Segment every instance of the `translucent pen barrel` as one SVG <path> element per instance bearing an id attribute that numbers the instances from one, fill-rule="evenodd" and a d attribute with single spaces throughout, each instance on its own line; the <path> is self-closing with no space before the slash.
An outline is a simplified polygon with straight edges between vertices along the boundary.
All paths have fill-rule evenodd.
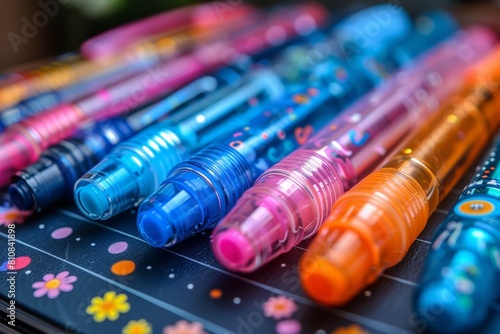
<path id="1" fill-rule="evenodd" d="M 481 163 L 476 169 L 476 173 L 436 232 L 433 241 L 431 250 L 426 260 L 420 281 L 414 297 L 415 310 L 425 318 L 429 326 L 434 332 L 455 333 L 477 329 L 486 319 L 492 310 L 492 306 L 500 296 L 500 292 L 497 288 L 500 280 L 500 161 L 500 137 L 497 136 Z M 439 304 L 439 312 L 434 311 Z"/>
<path id="2" fill-rule="evenodd" d="M 73 186 L 79 176 L 83 175 L 86 171 L 92 167 L 118 142 L 129 138 L 134 132 L 127 123 L 125 119 L 117 118 L 100 122 L 85 134 L 83 138 L 66 140 L 49 148 L 43 153 L 38 161 L 22 171 L 17 172 L 12 179 L 12 183 L 9 188 L 9 194 L 13 203 L 20 209 L 27 211 L 35 210 L 39 211 L 47 208 L 58 201 L 64 199 L 69 202 L 73 197 Z"/>
<path id="3" fill-rule="evenodd" d="M 26 78 L 0 88 L 0 108 L 8 107 L 19 102 L 24 99 L 40 93 L 63 88 L 75 83 L 79 80 L 91 78 L 104 73 L 124 73 L 145 61 L 157 63 L 161 60 L 187 49 L 187 45 L 194 44 L 188 42 L 191 34 L 179 34 L 179 36 L 168 34 L 164 37 L 160 34 L 147 39 L 141 39 L 136 36 L 135 43 L 130 44 L 124 51 L 91 61 L 78 56 L 69 57 L 61 61 L 50 63 L 30 72 Z M 246 17 L 249 7 L 244 6 L 227 14 L 228 21 Z M 205 14 L 212 10 L 205 6 Z M 118 43 L 118 36 L 113 43 L 115 47 Z M 129 33 L 127 37 L 132 39 L 133 33 Z M 169 23 L 163 22 L 161 26 L 165 26 Z M 251 27 L 251 23 L 246 23 L 247 27 Z"/>
<path id="4" fill-rule="evenodd" d="M 202 77 L 174 93 L 159 103 L 124 118 L 119 117 L 101 121 L 79 132 L 71 138 L 52 146 L 45 150 L 38 161 L 21 171 L 16 172 L 9 187 L 9 192 L 12 201 L 18 208 L 28 211 L 40 211 L 47 208 L 61 200 L 69 201 L 73 199 L 73 188 L 77 179 L 99 162 L 116 145 L 130 138 L 133 134 L 182 106 L 215 89 L 218 84 L 225 85 L 227 72 L 216 78 L 210 76 Z"/>
<path id="5" fill-rule="evenodd" d="M 114 116 L 145 104 L 153 98 L 157 98 L 220 66 L 234 62 L 245 54 L 252 55 L 257 54 L 270 46 L 278 47 L 294 36 L 308 34 L 323 20 L 324 14 L 321 8 L 314 5 L 293 6 L 293 7 L 267 16 L 267 21 L 229 40 L 211 43 L 202 46 L 192 53 L 168 62 L 149 73 L 144 73 L 99 92 L 74 104 L 60 107 L 42 113 L 15 125 L 0 136 L 0 157 L 0 186 L 8 184 L 10 178 L 14 172 L 23 168 L 36 161 L 41 151 L 67 137 L 85 120 L 89 118 L 97 119 Z M 272 29 L 278 29 L 282 32 L 278 39 L 268 38 Z M 47 120 L 60 118 L 65 121 L 57 120 L 52 125 Z M 51 125 L 51 129 L 46 128 Z"/>
<path id="6" fill-rule="evenodd" d="M 436 115 L 432 118 L 377 171 L 369 175 L 338 200 L 333 207 L 330 215 L 301 261 L 300 274 L 304 289 L 313 298 L 321 303 L 337 305 L 348 301 L 365 286 L 375 280 L 385 268 L 395 265 L 403 258 L 412 243 L 424 227 L 430 215 L 463 174 L 470 166 L 490 137 L 497 129 L 500 123 L 500 95 L 499 82 L 478 79 L 474 85 L 467 85 L 449 99 Z"/>
<path id="7" fill-rule="evenodd" d="M 74 101 L 117 82 L 121 79 L 127 78 L 133 75 L 146 66 L 144 61 L 114 72 L 102 74 L 59 90 L 42 93 L 36 96 L 27 99 L 21 102 L 16 105 L 0 111 L 0 133 L 4 131 L 7 127 L 19 122 L 22 120 L 57 106 L 60 104 Z"/>
<path id="8" fill-rule="evenodd" d="M 160 34 L 166 34 L 175 35 L 179 30 L 188 29 L 199 29 L 203 28 L 209 30 L 220 26 L 224 26 L 237 20 L 245 20 L 249 15 L 254 14 L 254 10 L 250 7 L 244 4 L 226 13 L 223 24 L 221 24 L 217 9 L 213 6 L 202 4 L 201 5 L 187 6 L 155 15 L 139 21 L 127 24 L 105 32 L 90 39 L 84 42 L 80 49 L 82 54 L 91 59 L 96 59 L 115 54 L 136 44 L 146 38 Z M 175 45 L 169 44 L 172 48 Z"/>
<path id="9" fill-rule="evenodd" d="M 439 46 L 425 54 L 413 66 L 401 71 L 380 87 L 362 98 L 329 123 L 303 146 L 263 173 L 249 190 L 245 192 L 234 208 L 215 229 L 213 235 L 213 250 L 219 261 L 232 270 L 243 271 L 253 271 L 277 256 L 288 251 L 302 240 L 313 235 L 324 221 L 337 198 L 386 159 L 387 155 L 413 130 L 414 126 L 433 113 L 436 108 L 455 87 L 464 67 L 480 57 L 481 53 L 491 49 L 493 42 L 492 36 L 481 30 L 475 30 L 458 35 L 451 41 Z M 244 251 L 251 254 L 246 262 L 236 263 L 231 260 L 231 252 L 219 247 L 218 240 L 226 233 L 239 236 L 253 246 Z M 255 219 L 261 220 L 259 228 L 251 228 Z M 266 230 L 274 232 L 265 234 Z"/>
<path id="10" fill-rule="evenodd" d="M 263 114 L 250 121 L 250 125 L 237 130 L 233 136 L 202 151 L 174 168 L 163 185 L 140 206 L 138 217 L 138 227 L 142 236 L 153 246 L 171 246 L 206 228 L 212 228 L 234 205 L 236 201 L 263 171 L 288 154 L 311 135 L 311 131 L 329 120 L 368 89 L 372 84 L 364 75 L 344 65 L 343 61 L 330 57 L 312 59 L 307 46 L 299 46 L 303 52 L 298 54 L 299 59 L 320 63 L 309 69 L 313 76 L 322 78 L 308 90 L 302 88 L 302 93 L 287 97 L 293 102 L 288 106 L 279 107 L 280 102 L 276 102 L 265 110 Z M 368 13 L 387 9 L 386 4 L 365 10 L 345 19 L 351 25 L 363 25 L 374 18 Z M 392 24 L 399 28 L 409 26 L 409 20 L 403 11 L 394 16 Z M 333 36 L 338 36 L 337 42 L 342 43 L 344 39 L 352 39 L 342 21 Z M 404 35 L 404 30 L 396 29 L 380 37 L 379 42 L 387 42 Z M 292 114 L 288 115 L 279 113 L 281 108 L 289 109 Z M 230 237 L 220 242 L 228 245 Z M 296 136 L 296 141 L 285 139 Z M 294 56 L 287 53 L 288 60 Z M 307 138 L 300 138 L 306 132 Z M 299 70 L 306 71 L 307 67 Z"/>
<path id="11" fill-rule="evenodd" d="M 190 153 L 206 145 L 232 128 L 231 124 L 236 124 L 251 116 L 250 104 L 277 98 L 282 94 L 284 88 L 280 80 L 271 71 L 256 77 L 250 76 L 238 87 L 226 87 L 187 107 L 178 113 L 181 117 L 171 119 L 152 126 L 117 147 L 96 166 L 78 180 L 75 186 L 75 201 L 82 212 L 91 219 L 105 219 L 138 205 L 160 185 L 174 165 L 188 158 Z"/>
<path id="12" fill-rule="evenodd" d="M 366 80 L 363 75 L 347 69 L 342 62 L 337 62 L 335 66 L 346 74 L 336 80 L 342 91 L 334 94 L 320 86 L 314 84 L 294 88 L 292 93 L 281 99 L 261 107 L 257 116 L 248 120 L 241 127 L 233 128 L 230 135 L 173 168 L 169 176 L 155 192 L 140 206 L 138 217 L 138 227 L 142 236 L 153 246 L 171 246 L 206 228 L 212 228 L 234 205 L 243 192 L 251 186 L 259 175 L 294 149 L 306 141 L 308 137 L 363 92 L 362 86 L 366 91 L 370 85 L 361 83 Z M 335 73 L 336 69 L 332 67 L 331 72 Z"/>
<path id="13" fill-rule="evenodd" d="M 21 170 L 37 160 L 43 150 L 50 146 L 70 136 L 84 121 L 94 118 L 104 118 L 118 115 L 146 103 L 148 99 L 159 96 L 197 76 L 205 68 L 197 59 L 187 58 L 178 62 L 171 62 L 160 70 L 164 71 L 156 74 L 160 76 L 159 81 L 151 83 L 154 75 L 147 73 L 123 82 L 85 98 L 76 103 L 63 105 L 46 111 L 13 125 L 0 135 L 0 179 L 0 186 L 6 185 L 15 171 Z M 143 92 L 142 96 L 133 94 L 138 91 Z M 176 67 L 175 65 L 188 67 Z"/>

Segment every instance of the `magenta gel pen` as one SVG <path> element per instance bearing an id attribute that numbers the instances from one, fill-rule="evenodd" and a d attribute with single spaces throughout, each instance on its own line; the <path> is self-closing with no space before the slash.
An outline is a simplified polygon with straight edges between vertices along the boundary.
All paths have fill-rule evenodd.
<path id="1" fill-rule="evenodd" d="M 253 187 L 246 191 L 235 206 L 215 229 L 212 236 L 212 247 L 216 257 L 224 266 L 232 270 L 246 272 L 253 271 L 277 256 L 289 250 L 303 240 L 313 235 L 328 215 L 333 204 L 339 196 L 383 162 L 387 154 L 398 147 L 399 143 L 411 133 L 415 124 L 419 124 L 430 115 L 459 84 L 461 76 L 467 65 L 471 64 L 493 47 L 494 39 L 489 31 L 475 28 L 457 34 L 451 39 L 425 54 L 411 66 L 407 67 L 396 74 L 380 88 L 364 97 L 327 125 L 304 145 L 260 176 Z"/>
<path id="2" fill-rule="evenodd" d="M 188 55 L 167 62 L 155 69 L 110 87 L 73 104 L 65 105 L 42 113 L 12 126 L 0 136 L 0 186 L 8 185 L 11 175 L 36 161 L 44 149 L 70 136 L 84 120 L 115 116 L 145 104 L 151 99 L 160 97 L 217 67 L 236 61 L 246 54 L 256 54 L 268 48 L 277 46 L 298 35 L 307 35 L 323 20 L 324 14 L 320 6 L 310 5 L 295 6 L 267 15 L 265 22 L 231 39 L 204 44 Z M 272 34 L 277 28 L 280 32 L 279 38 Z"/>

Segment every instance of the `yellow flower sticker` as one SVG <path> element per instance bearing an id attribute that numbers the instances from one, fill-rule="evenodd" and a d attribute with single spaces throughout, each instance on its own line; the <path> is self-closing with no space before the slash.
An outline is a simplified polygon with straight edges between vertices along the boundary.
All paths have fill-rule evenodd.
<path id="1" fill-rule="evenodd" d="M 97 296 L 91 299 L 91 304 L 86 309 L 87 314 L 92 315 L 95 322 L 102 322 L 107 319 L 107 320 L 114 321 L 118 319 L 120 313 L 127 313 L 130 309 L 130 305 L 127 301 L 127 295 L 123 294 L 117 294 L 113 291 L 109 291 L 104 294 L 103 298 Z"/>
<path id="2" fill-rule="evenodd" d="M 137 321 L 133 320 L 129 321 L 127 325 L 122 329 L 122 334 L 151 334 L 152 332 L 152 327 L 150 323 L 143 319 L 141 319 Z"/>

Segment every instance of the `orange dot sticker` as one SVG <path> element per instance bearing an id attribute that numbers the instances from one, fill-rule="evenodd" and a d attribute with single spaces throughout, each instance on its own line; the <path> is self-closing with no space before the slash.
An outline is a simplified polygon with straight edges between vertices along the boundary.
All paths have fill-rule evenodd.
<path id="1" fill-rule="evenodd" d="M 213 299 L 218 299 L 222 297 L 222 291 L 219 289 L 212 289 L 211 291 L 210 289 L 209 296 Z"/>
<path id="2" fill-rule="evenodd" d="M 475 217 L 488 215 L 493 214 L 496 208 L 495 204 L 489 199 L 478 197 L 473 199 L 468 199 L 461 203 L 457 205 L 457 207 L 455 210 L 456 213 L 462 216 L 469 217 Z"/>
<path id="3" fill-rule="evenodd" d="M 130 274 L 134 271 L 136 266 L 134 262 L 129 260 L 122 260 L 113 264 L 111 268 L 111 272 L 116 275 L 121 276 L 129 275 Z"/>

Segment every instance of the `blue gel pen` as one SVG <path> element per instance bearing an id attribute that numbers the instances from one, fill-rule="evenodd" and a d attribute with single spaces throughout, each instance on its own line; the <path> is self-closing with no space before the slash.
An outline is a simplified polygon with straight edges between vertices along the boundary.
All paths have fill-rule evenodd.
<path id="1" fill-rule="evenodd" d="M 190 153 L 203 147 L 230 130 L 232 126 L 249 118 L 254 109 L 249 106 L 256 103 L 280 97 L 284 89 L 282 82 L 273 72 L 263 71 L 256 75 L 248 75 L 238 87 L 225 87 L 185 108 L 192 111 L 182 110 L 177 113 L 178 117 L 174 117 L 145 129 L 129 140 L 119 145 L 98 164 L 76 182 L 74 195 L 76 203 L 83 214 L 92 219 L 107 219 L 137 205 L 157 188 L 174 165 L 188 158 Z M 190 116 L 182 118 L 186 113 Z"/>
<path id="2" fill-rule="evenodd" d="M 336 83 L 337 89 L 332 90 L 316 84 L 305 84 L 289 89 L 294 93 L 288 93 L 284 98 L 261 107 L 258 114 L 240 127 L 233 128 L 233 132 L 228 136 L 174 167 L 169 176 L 156 191 L 140 205 L 137 222 L 140 234 L 150 244 L 156 247 L 171 246 L 189 237 L 202 230 L 213 227 L 234 205 L 243 192 L 253 185 L 258 176 L 308 139 L 312 133 L 326 123 L 344 108 L 372 86 L 364 74 L 349 68 L 340 59 L 335 62 L 329 58 L 330 67 L 327 73 L 333 73 L 331 81 Z"/>
<path id="3" fill-rule="evenodd" d="M 475 171 L 475 175 L 465 188 L 451 211 L 435 234 L 430 252 L 426 261 L 419 284 L 414 297 L 415 310 L 426 319 L 430 329 L 436 332 L 448 333 L 471 332 L 485 321 L 492 306 L 500 297 L 500 160 L 500 135 Z"/>
<path id="4" fill-rule="evenodd" d="M 224 74 L 215 77 L 207 76 L 198 79 L 172 94 L 159 103 L 126 117 L 118 117 L 101 121 L 81 131 L 72 138 L 50 147 L 43 153 L 38 161 L 25 169 L 16 173 L 9 188 L 9 194 L 13 203 L 20 209 L 26 211 L 40 211 L 49 207 L 61 200 L 73 199 L 73 187 L 78 178 L 99 162 L 118 143 L 128 139 L 135 133 L 168 114 L 173 113 L 181 106 L 215 90 L 217 86 L 227 84 L 226 79 L 232 83 L 237 73 L 230 73 L 228 68 Z"/>
<path id="5" fill-rule="evenodd" d="M 391 35 L 393 38 L 388 41 L 386 46 L 379 44 L 359 55 L 355 51 L 345 51 L 344 55 L 352 66 L 363 68 L 375 84 L 379 83 L 395 70 L 408 64 L 414 57 L 430 47 L 443 41 L 458 30 L 458 25 L 451 15 L 443 11 L 433 11 L 424 14 L 415 19 L 415 23 L 409 32 L 404 35 Z M 366 34 L 370 33 L 367 29 Z"/>
<path id="6" fill-rule="evenodd" d="M 147 65 L 147 61 L 142 61 L 125 68 L 109 73 L 101 74 L 74 84 L 60 90 L 46 92 L 27 99 L 21 102 L 16 105 L 0 111 L 0 134 L 8 127 L 25 119 L 46 110 L 57 106 L 62 103 L 74 101 L 87 95 L 93 92 L 106 87 L 121 80 L 125 79 L 137 73 Z"/>

